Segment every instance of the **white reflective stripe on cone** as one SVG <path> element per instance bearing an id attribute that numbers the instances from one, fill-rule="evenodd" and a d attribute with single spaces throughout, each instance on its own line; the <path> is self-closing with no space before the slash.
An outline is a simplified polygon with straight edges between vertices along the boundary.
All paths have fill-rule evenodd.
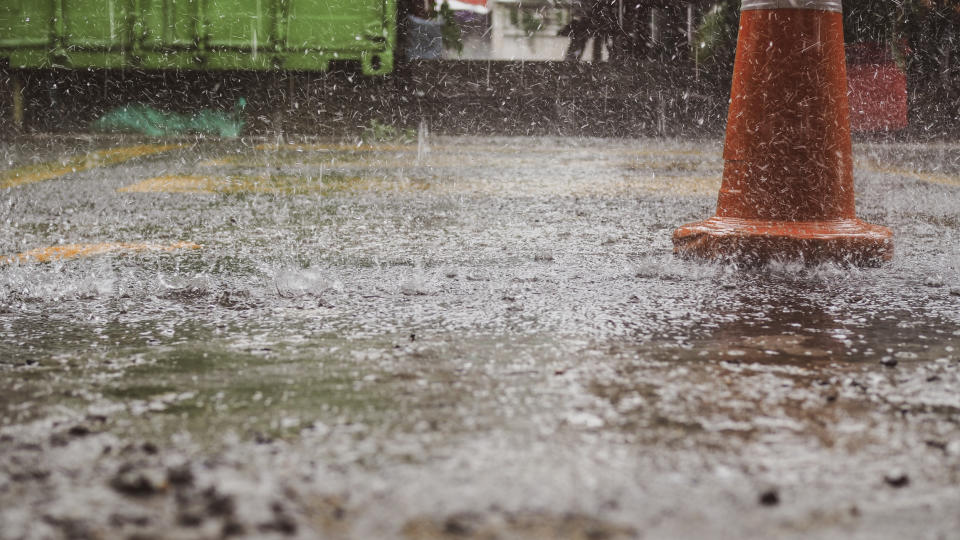
<path id="1" fill-rule="evenodd" d="M 741 11 L 752 10 L 798 9 L 819 10 L 825 11 L 842 12 L 842 0 L 743 0 L 742 3 Z"/>

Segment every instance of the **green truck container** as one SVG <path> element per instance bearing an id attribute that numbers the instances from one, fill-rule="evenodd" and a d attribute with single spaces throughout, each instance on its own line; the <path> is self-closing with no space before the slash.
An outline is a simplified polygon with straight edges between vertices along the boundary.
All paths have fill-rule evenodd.
<path id="1" fill-rule="evenodd" d="M 221 70 L 267 70 L 272 69 L 325 71 L 332 60 L 359 60 L 365 74 L 374 75 L 392 72 L 397 28 L 396 0 L 0 0 L 0 59 L 6 58 L 13 69 L 51 68 L 107 68 Z"/>

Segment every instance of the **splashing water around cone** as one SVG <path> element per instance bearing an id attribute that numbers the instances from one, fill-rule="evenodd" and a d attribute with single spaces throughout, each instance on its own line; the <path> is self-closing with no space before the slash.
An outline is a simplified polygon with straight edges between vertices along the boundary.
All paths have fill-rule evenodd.
<path id="1" fill-rule="evenodd" d="M 702 222 L 682 226 L 672 235 L 676 255 L 760 263 L 773 259 L 799 260 L 811 263 L 831 261 L 874 266 L 893 257 L 892 231 L 857 219 L 855 212 L 852 151 L 847 90 L 841 0 L 743 0 L 724 154 L 724 171 L 716 216 Z"/>

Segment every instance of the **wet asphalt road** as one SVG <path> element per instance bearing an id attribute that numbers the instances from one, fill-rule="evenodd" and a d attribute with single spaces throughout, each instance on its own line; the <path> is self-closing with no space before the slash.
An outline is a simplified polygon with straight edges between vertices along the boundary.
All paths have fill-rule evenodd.
<path id="1" fill-rule="evenodd" d="M 381 141 L 270 140 L 152 142 L 107 138 L 23 139 L 3 146 L 0 195 L 0 538 L 219 538 L 224 536 L 366 538 L 767 538 L 771 537 L 960 538 L 960 166 L 960 145 L 872 143 L 856 145 L 858 214 L 895 230 L 896 260 L 879 269 L 777 263 L 756 270 L 676 260 L 669 252 L 673 228 L 711 215 L 721 173 L 720 142 L 559 138 L 429 138 L 418 142 L 401 137 Z"/>

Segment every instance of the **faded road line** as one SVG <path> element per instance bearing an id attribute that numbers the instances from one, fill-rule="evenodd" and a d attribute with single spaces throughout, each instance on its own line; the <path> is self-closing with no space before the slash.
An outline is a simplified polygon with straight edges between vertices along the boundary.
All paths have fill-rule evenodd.
<path id="1" fill-rule="evenodd" d="M 135 184 L 119 188 L 117 191 L 123 193 L 170 193 L 203 194 L 270 193 L 291 195 L 313 193 L 328 195 L 339 193 L 368 192 L 395 192 L 428 189 L 428 184 L 421 181 L 390 181 L 343 175 L 332 172 L 322 177 L 312 177 L 293 175 L 238 175 L 234 176 L 202 175 L 169 175 L 144 180 Z"/>
<path id="2" fill-rule="evenodd" d="M 0 190 L 58 178 L 63 176 L 96 168 L 119 164 L 136 158 L 166 152 L 184 146 L 176 143 L 176 145 L 144 145 L 107 149 L 69 158 L 64 162 L 54 162 L 25 166 L 6 171 L 0 173 Z"/>
<path id="3" fill-rule="evenodd" d="M 263 151 L 317 152 L 329 151 L 346 152 L 377 152 L 400 151 L 416 152 L 418 147 L 414 144 L 405 144 L 401 145 L 393 144 L 376 144 L 362 143 L 353 145 L 345 144 L 302 143 L 272 144 L 268 143 L 255 146 L 253 150 Z"/>
<path id="4" fill-rule="evenodd" d="M 75 244 L 54 246 L 35 249 L 11 256 L 0 257 L 0 264 L 24 263 L 29 262 L 46 262 L 83 257 L 87 257 L 107 253 L 132 253 L 150 251 L 170 252 L 183 249 L 195 250 L 202 248 L 198 244 L 187 242 L 179 242 L 169 244 L 123 243 Z"/>
<path id="5" fill-rule="evenodd" d="M 885 166 L 881 164 L 873 162 L 857 163 L 857 169 L 868 172 L 875 173 L 895 175 L 914 179 L 923 182 L 940 184 L 952 186 L 960 186 L 960 175 L 937 174 L 918 171 L 890 166 Z"/>

